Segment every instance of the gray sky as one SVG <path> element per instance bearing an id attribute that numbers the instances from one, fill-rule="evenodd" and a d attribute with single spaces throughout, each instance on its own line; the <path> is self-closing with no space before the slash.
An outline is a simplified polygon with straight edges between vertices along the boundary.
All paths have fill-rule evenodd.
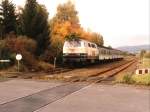
<path id="1" fill-rule="evenodd" d="M 89 29 L 93 31 L 101 33 L 103 35 L 106 47 L 108 45 L 115 47 L 127 45 L 134 45 L 149 44 L 149 27 L 150 23 L 149 22 L 150 18 L 149 14 L 150 14 L 149 10 L 150 6 L 149 0 L 72 0 L 75 4 L 76 8 L 79 13 L 80 22 L 82 26 L 86 29 Z M 57 5 L 61 3 L 67 2 L 69 0 L 36 0 L 38 1 L 46 6 L 49 12 L 50 16 L 50 18 L 53 17 L 56 11 Z M 15 4 L 19 5 L 23 5 L 25 0 L 12 0 Z"/>

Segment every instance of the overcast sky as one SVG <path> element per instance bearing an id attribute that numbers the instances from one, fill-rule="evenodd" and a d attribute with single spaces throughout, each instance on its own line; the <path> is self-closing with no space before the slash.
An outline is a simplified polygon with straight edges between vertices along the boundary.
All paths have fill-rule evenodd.
<path id="1" fill-rule="evenodd" d="M 150 6 L 149 0 L 72 0 L 75 4 L 80 20 L 81 25 L 86 29 L 89 29 L 93 31 L 101 33 L 104 37 L 105 45 L 111 45 L 112 47 L 116 47 L 120 46 L 129 45 L 129 46 L 136 45 L 149 44 L 149 31 L 150 21 L 149 23 L 150 18 L 149 14 Z M 58 4 L 63 3 L 69 1 L 67 0 L 36 0 L 38 1 L 46 6 L 49 12 L 50 16 L 50 18 L 55 15 L 56 9 Z M 25 2 L 25 0 L 12 0 L 15 4 L 19 5 L 23 5 Z"/>

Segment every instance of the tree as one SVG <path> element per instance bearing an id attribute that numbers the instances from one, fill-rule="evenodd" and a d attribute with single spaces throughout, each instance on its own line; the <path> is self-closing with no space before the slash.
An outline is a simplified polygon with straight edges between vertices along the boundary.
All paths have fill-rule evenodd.
<path id="1" fill-rule="evenodd" d="M 16 19 L 17 17 L 15 13 L 15 5 L 11 2 L 8 1 L 10 0 L 3 0 L 1 4 L 0 5 L 0 31 L 1 37 L 5 38 L 7 34 L 11 33 L 9 32 L 15 32 L 16 34 L 16 30 L 17 24 L 15 23 L 17 23 Z"/>
<path id="2" fill-rule="evenodd" d="M 58 5 L 56 15 L 52 18 L 50 22 L 51 30 L 51 40 L 50 38 L 51 43 L 51 47 L 54 49 L 56 49 L 55 51 L 59 52 L 55 54 L 59 55 L 62 51 L 62 47 L 66 36 L 68 36 L 72 34 L 76 34 L 77 35 L 81 34 L 81 28 L 79 23 L 79 19 L 77 15 L 78 13 L 75 8 L 74 4 L 69 1 L 69 2 L 62 4 Z"/>
<path id="3" fill-rule="evenodd" d="M 0 7 L 0 41 L 2 39 L 3 33 L 3 23 L 2 25 L 3 21 L 3 18 L 2 13 L 3 15 L 3 10 L 1 6 Z M 0 54 L 1 54 L 1 53 L 0 52 Z"/>
<path id="4" fill-rule="evenodd" d="M 36 0 L 27 0 L 24 8 L 22 12 L 22 18 L 21 16 L 22 22 L 21 20 L 22 24 L 22 28 L 23 34 L 27 35 L 28 37 L 35 38 L 36 35 L 33 33 L 35 25 L 34 27 L 33 25 L 34 19 L 37 14 L 37 4 Z"/>
<path id="5" fill-rule="evenodd" d="M 75 5 L 70 1 L 69 1 L 66 3 L 58 5 L 57 10 L 56 18 L 59 20 L 64 21 L 70 21 L 72 23 L 79 23 L 79 19 L 77 15 L 78 13 L 75 8 Z"/>
<path id="6" fill-rule="evenodd" d="M 93 42 L 100 46 L 103 46 L 104 42 L 103 40 L 103 36 L 98 33 L 92 33 L 91 36 L 92 34 L 91 41 Z"/>
<path id="7" fill-rule="evenodd" d="M 108 48 L 112 49 L 112 46 L 109 45 Z"/>
<path id="8" fill-rule="evenodd" d="M 41 5 L 36 2 L 36 0 L 27 0 L 26 5 L 25 3 L 25 8 L 23 9 L 22 18 L 21 16 L 22 20 L 22 30 L 23 34 L 33 39 L 37 42 L 37 47 L 36 54 L 38 55 L 42 54 L 45 50 L 49 43 L 48 43 L 49 38 L 50 30 L 48 22 L 48 13 L 44 5 Z"/>
<path id="9" fill-rule="evenodd" d="M 76 40 L 77 42 L 80 38 L 77 34 L 73 33 L 68 35 L 65 37 L 66 40 L 71 41 Z"/>
<path id="10" fill-rule="evenodd" d="M 148 51 L 144 54 L 144 58 L 150 58 L 150 51 Z"/>
<path id="11" fill-rule="evenodd" d="M 36 32 L 37 30 L 37 36 L 35 40 L 37 41 L 38 48 L 37 53 L 38 54 L 39 54 L 43 53 L 48 46 L 49 46 L 50 42 L 49 43 L 50 30 L 48 22 L 48 13 L 45 7 L 46 6 L 40 5 L 38 5 L 38 13 L 37 18 L 35 24 L 36 22 L 35 27 L 36 25 L 35 30 Z"/>
<path id="12" fill-rule="evenodd" d="M 145 51 L 144 49 L 140 51 L 140 58 L 143 58 L 145 53 L 146 53 L 146 49 Z"/>
<path id="13" fill-rule="evenodd" d="M 23 26 L 22 21 L 22 14 L 23 8 L 20 6 L 19 5 L 16 9 L 17 21 L 17 30 L 16 28 L 17 32 L 17 35 L 22 35 L 23 33 L 23 29 L 22 24 Z"/>
<path id="14" fill-rule="evenodd" d="M 60 38 L 64 39 L 65 37 L 66 36 L 71 33 L 76 33 L 76 31 L 79 27 L 80 29 L 79 19 L 77 15 L 78 14 L 75 8 L 74 4 L 69 1 L 69 2 L 62 4 L 58 5 L 57 9 L 57 13 L 56 14 L 52 19 L 50 23 L 51 23 L 52 31 L 51 36 L 54 38 L 59 36 Z M 52 40 L 53 42 L 53 39 Z"/>

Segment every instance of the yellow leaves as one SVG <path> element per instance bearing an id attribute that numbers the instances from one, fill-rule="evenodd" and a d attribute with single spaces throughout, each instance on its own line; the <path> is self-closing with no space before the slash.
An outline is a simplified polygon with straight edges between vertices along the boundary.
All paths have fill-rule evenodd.
<path id="1" fill-rule="evenodd" d="M 74 34 L 78 35 L 81 39 L 84 39 L 95 43 L 99 45 L 103 45 L 103 38 L 100 34 L 91 32 L 87 32 L 79 25 L 81 24 L 72 23 L 69 21 L 65 21 L 60 23 L 57 23 L 59 22 L 54 23 L 54 28 L 53 26 L 52 34 L 53 34 L 51 38 L 52 38 L 52 40 L 54 39 L 56 41 L 61 39 L 62 42 L 64 42 L 65 37 L 70 34 Z"/>
<path id="2" fill-rule="evenodd" d="M 60 18 L 58 19 L 61 19 L 63 21 L 68 21 L 78 23 L 79 21 L 79 19 L 77 15 L 78 13 L 75 8 L 75 6 L 71 1 L 67 1 L 69 2 L 63 4 L 59 4 L 57 8 L 57 12 L 56 16 Z"/>
<path id="3" fill-rule="evenodd" d="M 83 31 L 80 27 L 81 26 L 75 23 L 71 23 L 70 21 L 63 21 L 65 22 L 57 23 L 59 22 L 54 23 L 54 26 L 52 32 L 52 39 L 55 33 L 56 34 L 60 36 L 60 38 L 64 38 L 63 39 L 68 35 L 74 33 L 80 35 L 81 35 Z"/>
<path id="4" fill-rule="evenodd" d="M 68 21 L 64 21 L 66 22 L 59 23 L 55 23 L 54 25 L 53 32 L 51 33 L 55 34 L 60 35 L 60 37 L 64 38 L 67 34 L 68 36 L 69 30 L 69 29 L 71 26 L 70 22 Z"/>
<path id="5" fill-rule="evenodd" d="M 87 31 L 82 30 L 82 32 L 80 36 L 81 38 L 89 41 L 95 43 L 99 45 L 103 45 L 103 39 L 102 35 L 101 35 L 97 33 L 89 32 L 85 32 Z"/>

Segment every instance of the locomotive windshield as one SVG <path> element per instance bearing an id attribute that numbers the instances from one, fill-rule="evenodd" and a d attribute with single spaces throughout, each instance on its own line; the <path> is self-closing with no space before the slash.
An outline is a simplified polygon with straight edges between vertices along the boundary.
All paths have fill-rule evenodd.
<path id="1" fill-rule="evenodd" d="M 81 47 L 81 41 L 66 41 L 64 45 L 66 47 Z"/>

